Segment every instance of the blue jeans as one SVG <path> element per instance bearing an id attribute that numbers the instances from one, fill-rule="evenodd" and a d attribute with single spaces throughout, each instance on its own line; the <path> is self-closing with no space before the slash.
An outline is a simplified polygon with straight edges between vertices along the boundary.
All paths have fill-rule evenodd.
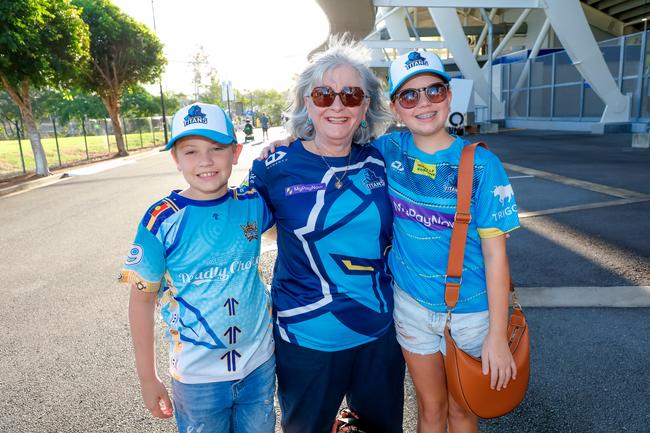
<path id="1" fill-rule="evenodd" d="M 180 433 L 273 433 L 275 429 L 274 395 L 275 391 L 275 357 L 273 356 L 243 379 L 233 381 L 198 384 L 185 384 L 172 379 L 173 403 L 177 426 Z"/>

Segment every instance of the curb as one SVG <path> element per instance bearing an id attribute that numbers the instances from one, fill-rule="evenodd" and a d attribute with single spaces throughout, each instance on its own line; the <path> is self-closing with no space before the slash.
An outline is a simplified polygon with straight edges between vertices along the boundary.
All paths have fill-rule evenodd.
<path id="1" fill-rule="evenodd" d="M 33 189 L 39 188 L 53 184 L 57 183 L 68 178 L 67 173 L 62 173 L 60 174 L 52 175 L 40 179 L 29 181 L 22 183 L 3 188 L 0 188 L 0 197 L 4 197 L 22 192 Z"/>

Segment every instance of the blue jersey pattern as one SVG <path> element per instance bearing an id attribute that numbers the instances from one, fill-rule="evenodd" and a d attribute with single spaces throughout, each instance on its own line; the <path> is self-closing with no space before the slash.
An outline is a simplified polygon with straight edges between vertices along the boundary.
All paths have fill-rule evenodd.
<path id="1" fill-rule="evenodd" d="M 271 357 L 273 346 L 269 295 L 258 271 L 261 233 L 273 224 L 271 214 L 261 197 L 253 189 L 241 188 L 229 192 L 219 199 L 201 201 L 189 199 L 180 195 L 175 191 L 149 208 L 138 228 L 135 240 L 122 271 L 120 280 L 146 292 L 158 292 L 162 316 L 166 325 L 165 333 L 169 342 L 170 372 L 175 379 L 185 383 L 203 383 L 241 379 Z"/>
<path id="2" fill-rule="evenodd" d="M 279 333 L 285 341 L 316 350 L 335 351 L 357 346 L 373 340 L 382 335 L 392 323 L 393 295 L 384 261 L 385 251 L 390 242 L 392 214 L 388 197 L 384 163 L 376 149 L 369 146 L 353 145 L 350 157 L 323 158 L 304 149 L 301 141 L 297 140 L 288 147 L 280 147 L 264 161 L 254 161 L 249 181 L 267 201 L 272 209 L 278 227 L 278 253 L 272 289 L 274 315 Z M 344 186 L 340 190 L 335 187 L 336 178 L 343 180 Z"/>
<path id="3" fill-rule="evenodd" d="M 389 256 L 389 265 L 397 285 L 424 306 L 434 311 L 446 311 L 444 300 L 444 282 L 456 204 L 456 192 L 458 168 L 462 149 L 467 143 L 458 138 L 447 148 L 432 155 L 419 150 L 414 143 L 411 132 L 396 132 L 379 138 L 372 143 L 382 154 L 386 162 L 390 196 L 394 215 L 394 232 L 393 247 Z M 477 147 L 474 166 L 474 182 L 471 205 L 472 219 L 469 226 L 460 296 L 454 312 L 463 313 L 483 311 L 488 309 L 484 266 L 480 239 L 497 236 L 513 230 L 519 226 L 516 203 L 511 185 L 502 165 L 496 156 L 484 148 Z"/>

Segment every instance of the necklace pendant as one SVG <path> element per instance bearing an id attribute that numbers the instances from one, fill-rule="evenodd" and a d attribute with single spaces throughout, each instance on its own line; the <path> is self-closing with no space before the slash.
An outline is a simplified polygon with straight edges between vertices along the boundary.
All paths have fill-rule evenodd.
<path id="1" fill-rule="evenodd" d="M 337 179 L 335 183 L 336 190 L 337 189 L 341 189 L 343 184 L 341 180 Z"/>

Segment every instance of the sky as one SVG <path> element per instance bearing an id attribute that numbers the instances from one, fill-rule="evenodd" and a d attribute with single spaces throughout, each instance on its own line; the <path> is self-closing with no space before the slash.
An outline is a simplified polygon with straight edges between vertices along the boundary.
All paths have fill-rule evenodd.
<path id="1" fill-rule="evenodd" d="M 194 93 L 192 66 L 188 63 L 201 46 L 208 59 L 209 65 L 217 70 L 220 81 L 228 80 L 232 82 L 232 87 L 240 91 L 256 89 L 275 89 L 281 91 L 291 87 L 294 74 L 298 73 L 307 65 L 307 54 L 327 39 L 329 28 L 326 16 L 314 0 L 154 0 L 156 32 L 163 44 L 168 63 L 163 78 L 163 87 L 166 91 Z M 118 7 L 138 21 L 153 29 L 152 0 L 112 0 Z"/>

